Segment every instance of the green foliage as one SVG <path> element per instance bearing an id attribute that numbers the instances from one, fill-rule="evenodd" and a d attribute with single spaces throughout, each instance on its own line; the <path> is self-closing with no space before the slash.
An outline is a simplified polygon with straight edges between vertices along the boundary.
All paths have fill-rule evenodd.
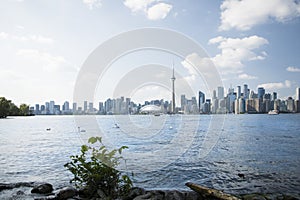
<path id="1" fill-rule="evenodd" d="M 12 116 L 16 116 L 20 115 L 20 110 L 14 103 L 10 102 L 9 105 L 9 114 L 7 115 Z"/>
<path id="2" fill-rule="evenodd" d="M 97 196 L 103 198 L 96 192 L 100 189 L 105 195 L 107 199 L 115 199 L 121 196 L 125 196 L 129 191 L 132 185 L 130 178 L 119 171 L 115 168 L 120 164 L 122 150 L 123 150 L 129 147 L 123 146 L 119 149 L 109 150 L 103 145 L 101 137 L 92 137 L 87 141 L 92 146 L 82 145 L 81 148 L 81 154 L 70 157 L 72 161 L 64 165 L 75 177 L 69 182 L 74 182 L 76 187 L 83 187 L 90 192 L 88 192 L 91 198 Z M 97 145 L 98 143 L 98 147 L 94 147 Z"/>
<path id="3" fill-rule="evenodd" d="M 9 112 L 9 103 L 11 102 L 4 97 L 0 97 L 0 118 L 6 118 L 8 116 Z"/>
<path id="4" fill-rule="evenodd" d="M 6 118 L 8 116 L 26 116 L 31 115 L 30 111 L 29 110 L 29 105 L 23 104 L 20 105 L 20 108 L 18 108 L 15 104 L 10 101 L 12 100 L 8 100 L 4 97 L 0 97 L 0 118 Z"/>
<path id="5" fill-rule="evenodd" d="M 21 104 L 19 110 L 20 110 L 19 114 L 20 112 L 20 115 L 25 116 L 30 115 L 29 108 L 29 106 L 25 104 Z"/>

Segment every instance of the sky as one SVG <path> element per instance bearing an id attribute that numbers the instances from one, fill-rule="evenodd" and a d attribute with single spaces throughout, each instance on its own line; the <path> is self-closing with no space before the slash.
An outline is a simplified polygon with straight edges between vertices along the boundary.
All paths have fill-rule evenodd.
<path id="1" fill-rule="evenodd" d="M 104 43 L 114 37 L 129 31 L 151 27 L 169 30 L 179 33 L 196 42 L 205 52 L 210 61 L 216 68 L 220 76 L 222 83 L 226 90 L 231 86 L 235 89 L 237 85 L 248 84 L 249 88 L 257 92 L 257 87 L 264 87 L 269 94 L 274 91 L 278 92 L 278 97 L 284 99 L 290 96 L 295 96 L 296 87 L 300 87 L 300 37 L 300 0 L 217 0 L 213 1 L 197 0 L 56 0 L 1 0 L 0 8 L 0 95 L 12 100 L 15 104 L 26 103 L 32 105 L 37 103 L 42 104 L 53 99 L 58 104 L 62 104 L 65 100 L 72 102 L 76 83 L 83 66 L 89 59 L 92 52 Z M 177 94 L 177 101 L 182 92 L 187 91 L 185 87 L 192 88 L 186 97 L 197 96 L 197 91 L 207 91 L 206 81 L 186 62 L 193 59 L 198 62 L 194 54 L 180 56 L 158 50 L 148 49 L 142 49 L 121 56 L 107 67 L 105 73 L 98 77 L 94 101 L 103 101 L 110 97 L 123 94 L 114 92 L 119 85 L 126 85 L 138 75 L 148 79 L 152 77 L 147 75 L 158 69 L 157 75 L 165 74 L 168 80 L 168 86 L 155 82 L 144 84 L 140 81 L 129 93 L 131 98 L 136 101 L 141 101 L 155 99 L 171 99 L 170 91 L 171 85 L 170 79 L 173 65 L 175 69 L 176 83 L 175 87 L 181 92 Z"/>

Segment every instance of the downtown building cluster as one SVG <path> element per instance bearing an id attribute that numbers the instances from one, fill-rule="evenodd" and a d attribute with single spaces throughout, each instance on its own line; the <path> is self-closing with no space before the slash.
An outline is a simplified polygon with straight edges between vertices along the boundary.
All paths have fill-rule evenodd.
<path id="1" fill-rule="evenodd" d="M 130 98 L 119 97 L 121 98 L 113 99 L 109 98 L 104 102 L 98 102 L 98 108 L 94 108 L 94 103 L 86 101 L 83 102 L 83 106 L 79 106 L 75 101 L 72 105 L 66 100 L 62 106 L 56 105 L 54 101 L 47 102 L 43 105 L 37 104 L 36 103 L 34 107 L 30 107 L 31 112 L 37 115 L 73 115 L 71 114 L 80 115 L 91 114 L 110 115 L 133 114 L 139 114 L 140 110 L 143 106 L 149 105 L 153 105 L 161 107 L 161 113 L 171 113 L 172 109 L 172 103 L 164 100 L 159 100 L 145 101 L 143 105 L 134 103 Z"/>
<path id="2" fill-rule="evenodd" d="M 30 107 L 31 112 L 37 115 L 70 115 L 74 114 L 78 115 L 89 114 L 112 115 L 129 114 L 139 114 L 142 107 L 149 105 L 154 105 L 160 108 L 160 112 L 166 114 L 170 113 L 189 114 L 218 114 L 233 113 L 237 114 L 250 113 L 267 113 L 271 110 L 278 110 L 279 112 L 290 113 L 300 112 L 300 88 L 296 88 L 296 98 L 289 97 L 284 100 L 278 99 L 276 92 L 271 93 L 266 93 L 264 88 L 259 87 L 256 92 L 249 90 L 247 83 L 242 86 L 237 86 L 235 92 L 234 88 L 229 88 L 227 94 L 225 95 L 224 87 L 219 87 L 215 90 L 213 90 L 211 99 L 205 99 L 206 94 L 200 91 L 198 92 L 198 100 L 195 96 L 188 100 L 183 93 L 180 97 L 180 107 L 175 107 L 175 112 L 172 106 L 174 106 L 172 101 L 157 100 L 145 101 L 143 105 L 134 103 L 131 99 L 122 97 L 114 99 L 109 98 L 104 102 L 99 102 L 97 108 L 95 108 L 94 103 L 85 101 L 83 102 L 83 106 L 79 106 L 75 101 L 72 105 L 66 100 L 63 105 L 56 105 L 54 101 L 47 102 L 43 105 L 36 104 L 35 107 Z"/>
<path id="3" fill-rule="evenodd" d="M 236 91 L 232 87 L 228 89 L 227 95 L 224 95 L 224 87 L 218 87 L 217 90 L 213 90 L 212 97 L 211 99 L 205 99 L 205 94 L 199 90 L 198 100 L 198 104 L 195 96 L 190 100 L 186 99 L 185 95 L 181 95 L 181 105 L 180 112 L 186 114 L 222 114 L 229 113 L 242 114 L 247 113 L 251 114 L 258 113 L 267 113 L 272 110 L 276 110 L 283 113 L 295 113 L 300 112 L 300 88 L 296 88 L 296 98 L 289 97 L 285 100 L 277 99 L 277 92 L 270 93 L 266 93 L 264 88 L 260 86 L 257 90 L 257 93 L 249 89 L 247 84 L 244 84 L 243 87 L 237 85 Z"/>

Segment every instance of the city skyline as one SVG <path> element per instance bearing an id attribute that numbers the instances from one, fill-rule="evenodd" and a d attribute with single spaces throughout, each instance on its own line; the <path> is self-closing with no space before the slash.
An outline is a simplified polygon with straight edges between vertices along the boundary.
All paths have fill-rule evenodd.
<path id="1" fill-rule="evenodd" d="M 164 113 L 199 114 L 214 114 L 233 113 L 237 114 L 244 113 L 266 113 L 271 110 L 277 110 L 281 112 L 300 112 L 300 88 L 296 88 L 295 94 L 296 98 L 289 97 L 286 99 L 279 99 L 276 90 L 272 93 L 266 93 L 263 87 L 257 88 L 257 93 L 249 88 L 247 84 L 243 84 L 243 92 L 241 92 L 241 86 L 236 86 L 237 91 L 233 87 L 229 88 L 227 93 L 225 93 L 224 87 L 220 86 L 213 91 L 213 96 L 210 98 L 205 97 L 205 93 L 199 91 L 198 96 L 194 96 L 189 99 L 184 94 L 176 95 L 180 97 L 180 106 L 174 108 L 175 104 L 173 104 L 172 100 L 164 99 L 159 99 L 145 100 L 143 103 L 139 102 L 135 102 L 130 98 L 122 96 L 118 98 L 109 98 L 103 102 L 99 101 L 91 102 L 86 101 L 82 102 L 76 102 L 70 103 L 69 101 L 65 101 L 61 106 L 52 101 L 45 102 L 45 104 L 36 104 L 30 108 L 34 114 L 113 114 L 137 114 L 143 106 L 154 105 L 161 107 L 161 112 Z M 173 100 L 174 94 L 174 90 L 172 90 L 171 97 Z M 96 106 L 93 106 L 98 104 L 98 108 L 94 107 Z"/>
<path id="2" fill-rule="evenodd" d="M 66 99 L 72 100 L 74 88 L 80 70 L 90 54 L 100 45 L 114 36 L 128 31 L 146 27 L 153 27 L 172 30 L 183 34 L 197 42 L 209 56 L 210 60 L 215 66 L 221 77 L 223 85 L 237 85 L 241 82 L 246 82 L 250 88 L 264 87 L 267 92 L 278 91 L 279 98 L 286 99 L 289 95 L 294 97 L 294 88 L 300 87 L 300 58 L 297 53 L 300 48 L 300 41 L 297 36 L 300 31 L 300 6 L 298 1 L 288 0 L 284 1 L 230 0 L 215 1 L 193 0 L 185 2 L 177 0 L 171 1 L 156 1 L 152 0 L 138 1 L 133 0 L 113 1 L 98 0 L 92 1 L 70 1 L 47 0 L 42 2 L 22 0 L 5 0 L 0 2 L 0 51 L 1 55 L 0 66 L 0 95 L 13 100 L 17 104 L 26 103 L 45 102 L 50 97 L 61 103 Z M 206 60 L 200 60 L 192 53 L 184 57 L 175 56 L 165 52 L 155 52 L 147 50 L 134 52 L 120 58 L 112 64 L 103 79 L 98 85 L 101 90 L 101 98 L 111 97 L 116 86 L 122 78 L 137 66 L 159 64 L 170 68 L 172 59 L 174 59 L 176 82 L 185 80 L 196 93 L 197 89 L 203 85 L 203 80 L 187 62 L 191 60 L 200 64 Z M 139 100 L 147 97 L 147 93 L 153 91 L 151 96 L 160 95 L 169 96 L 165 88 L 150 86 L 133 97 Z M 256 12 L 252 12 L 251 8 L 255 8 Z"/>
<path id="3" fill-rule="evenodd" d="M 222 86 L 220 86 L 211 92 L 212 95 L 210 97 L 208 94 L 204 94 L 205 97 L 206 95 L 206 99 L 212 99 L 215 97 L 219 99 L 225 95 L 224 91 L 230 91 L 230 89 L 233 89 L 236 94 L 238 99 L 241 95 L 241 94 L 245 93 L 245 88 L 240 87 L 247 84 L 247 89 L 249 89 L 249 93 L 248 96 L 252 90 L 255 94 L 256 90 L 248 88 L 248 84 L 245 83 L 241 85 L 237 85 L 236 87 L 232 87 L 232 85 L 227 88 Z M 296 100 L 300 98 L 300 87 L 296 87 L 296 92 L 293 93 L 295 94 L 288 95 L 288 96 L 284 98 L 280 98 L 280 94 L 277 93 L 277 91 L 269 91 L 262 87 L 258 87 L 260 88 L 257 88 L 257 95 L 258 94 L 260 89 L 263 89 L 264 93 L 269 93 L 271 94 L 275 92 L 277 96 L 276 97 L 276 98 L 285 100 L 291 97 Z M 167 101 L 172 102 L 173 96 L 173 90 L 166 96 L 170 96 L 170 98 L 166 98 L 160 97 L 162 98 L 155 98 L 149 97 L 140 101 L 135 101 L 135 103 L 143 105 L 144 101 L 149 101 L 149 99 L 157 99 L 161 100 L 162 99 Z M 174 92 L 175 99 L 176 101 L 175 105 L 180 105 L 181 97 L 181 95 L 185 95 L 188 99 L 193 97 L 193 95 L 179 94 L 176 94 L 176 92 Z M 105 100 L 110 99 L 115 99 L 112 97 L 105 97 L 107 98 L 95 100 L 92 103 L 104 102 Z M 43 102 L 39 101 L 34 103 L 35 104 L 28 104 L 31 106 L 35 105 L 37 103 L 41 103 L 50 102 L 49 99 L 52 99 L 48 97 L 48 101 Z M 63 101 L 58 103 L 59 105 L 63 105 L 65 101 L 72 102 L 71 100 L 66 99 Z M 222 89 L 223 94 L 220 95 L 221 92 L 217 92 L 218 89 L 219 91 L 221 87 Z M 81 106 L 82 108 L 84 105 L 84 101 L 78 104 Z M 132 97 L 126 97 L 131 99 L 133 101 Z M 195 92 L 194 96 L 198 96 Z M 198 89 L 199 92 L 201 92 L 201 89 Z M 171 80 L 171 82 L 173 77 L 172 75 Z M 243 92 L 241 92 L 242 90 L 243 88 Z M 14 99 L 9 99 L 12 100 Z M 22 102 L 25 103 L 27 102 Z"/>

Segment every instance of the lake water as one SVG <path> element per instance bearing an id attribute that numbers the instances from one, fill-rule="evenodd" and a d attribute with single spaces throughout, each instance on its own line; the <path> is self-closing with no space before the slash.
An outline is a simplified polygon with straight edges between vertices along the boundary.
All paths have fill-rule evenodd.
<path id="1" fill-rule="evenodd" d="M 121 163 L 120 169 L 132 177 L 135 185 L 149 189 L 188 189 L 184 184 L 189 181 L 235 194 L 259 192 L 268 193 L 290 193 L 299 195 L 300 185 L 300 114 L 260 115 L 246 115 L 204 115 L 198 116 L 180 115 L 170 116 L 166 115 L 158 116 L 40 116 L 28 117 L 12 117 L 0 120 L 0 182 L 45 181 L 51 183 L 57 188 L 69 184 L 72 175 L 62 166 L 70 160 L 69 156 L 79 153 L 81 145 L 85 143 L 90 136 L 101 136 L 105 144 L 110 148 L 115 148 L 125 145 L 129 147 L 123 154 L 125 161 Z M 239 178 L 238 173 L 244 174 L 246 178 Z M 114 125 L 118 123 L 119 129 Z M 52 128 L 48 132 L 46 128 Z"/>

